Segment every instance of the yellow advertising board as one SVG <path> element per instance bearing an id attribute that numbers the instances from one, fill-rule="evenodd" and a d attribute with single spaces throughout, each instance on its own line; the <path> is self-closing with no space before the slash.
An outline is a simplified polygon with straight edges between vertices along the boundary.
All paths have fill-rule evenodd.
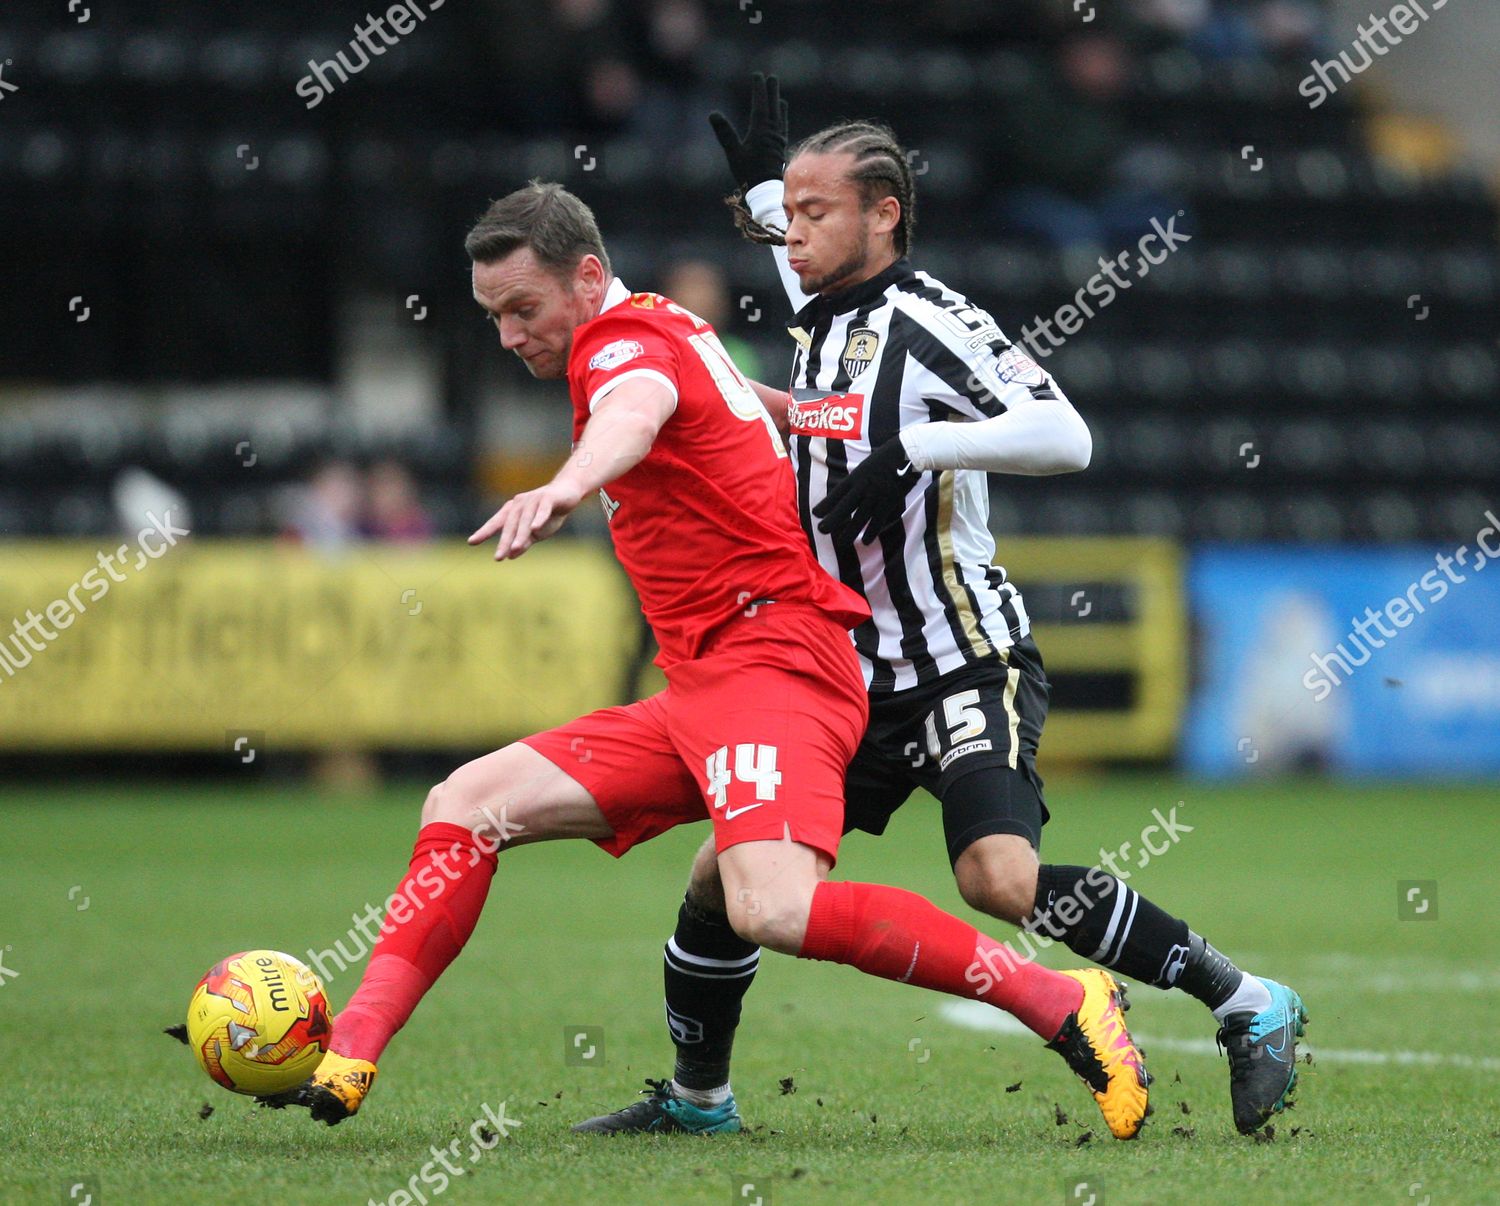
<path id="1" fill-rule="evenodd" d="M 0 750 L 222 750 L 241 737 L 262 749 L 483 749 L 661 688 L 659 671 L 638 665 L 642 623 L 636 599 L 606 543 L 554 540 L 507 564 L 455 541 L 428 546 L 365 544 L 334 556 L 279 542 L 229 542 L 193 538 L 102 554 L 94 543 L 56 541 L 0 541 Z M 1175 745 L 1185 690 L 1187 655 L 1180 551 L 1168 541 L 1006 538 L 1000 555 L 1024 594 L 1044 587 L 1079 601 L 1062 619 L 1034 614 L 1034 632 L 1051 676 L 1114 674 L 1130 687 L 1123 706 L 1110 709 L 1052 708 L 1044 738 L 1045 760 L 1168 756 Z M 1109 619 L 1089 612 L 1088 595 L 1103 584 L 1129 603 Z"/>
<path id="2" fill-rule="evenodd" d="M 641 622 L 635 597 L 607 546 L 592 542 L 551 541 L 513 562 L 495 563 L 487 551 L 451 541 L 429 546 L 359 545 L 335 556 L 276 542 L 222 542 L 193 538 L 149 556 L 124 545 L 106 566 L 94 544 L 53 541 L 0 541 L 0 749 L 220 750 L 239 733 L 257 735 L 270 749 L 487 747 L 622 700 Z"/>
<path id="3" fill-rule="evenodd" d="M 1060 617 L 1033 617 L 1033 634 L 1051 679 L 1070 673 L 1120 675 L 1129 685 L 1124 707 L 1092 709 L 1053 707 L 1041 743 L 1045 763 L 1086 759 L 1168 757 L 1175 749 L 1186 699 L 1189 666 L 1187 617 L 1182 552 L 1172 541 L 1150 538 L 1083 537 L 1073 538 L 1005 538 L 1000 542 L 999 557 L 1023 594 L 1045 584 L 1069 601 Z M 1124 602 L 1119 615 L 1102 616 L 1100 595 L 1107 590 Z"/>

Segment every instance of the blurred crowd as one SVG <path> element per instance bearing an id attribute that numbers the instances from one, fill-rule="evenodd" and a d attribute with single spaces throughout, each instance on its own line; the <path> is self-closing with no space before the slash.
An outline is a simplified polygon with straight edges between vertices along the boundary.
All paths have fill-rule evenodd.
<path id="1" fill-rule="evenodd" d="M 292 87 L 310 63 L 344 49 L 361 8 L 266 0 L 253 11 L 137 0 L 126 20 L 61 30 L 23 7 L 0 35 L 0 61 L 27 45 L 25 84 L 0 125 L 0 247 L 12 250 L 0 311 L 0 530 L 79 535 L 110 523 L 112 480 L 123 465 L 147 469 L 192 507 L 196 531 L 231 536 L 278 534 L 323 548 L 458 532 L 496 498 L 544 481 L 566 441 L 566 402 L 504 355 L 472 307 L 460 237 L 487 200 L 535 175 L 564 181 L 594 206 L 618 273 L 631 287 L 660 289 L 713 322 L 742 371 L 761 380 L 784 371 L 783 303 L 762 252 L 734 236 L 721 200 L 732 184 L 705 116 L 717 107 L 743 123 L 746 76 L 755 69 L 780 73 L 796 138 L 842 117 L 885 119 L 919 161 L 917 263 L 991 311 L 1013 337 L 1072 299 L 1099 262 L 1176 213 L 1196 241 L 1048 363 L 1099 423 L 1093 466 L 1077 479 L 992 485 L 997 530 L 1147 533 L 1220 539 L 1407 539 L 1469 517 L 1472 487 L 1488 470 L 1484 427 L 1499 369 L 1491 321 L 1500 297 L 1493 198 L 1477 178 L 1451 169 L 1440 130 L 1344 95 L 1313 112 L 1296 95 L 1310 62 L 1335 56 L 1325 4 L 1309 0 L 807 0 L 469 0 L 453 4 L 311 111 Z M 1286 490 L 1251 490 L 1238 451 L 1252 436 L 1270 444 Z M 1408 301 L 1418 294 L 1444 320 L 1417 326 Z M 1243 164 L 1249 142 L 1276 152 Z"/>
<path id="2" fill-rule="evenodd" d="M 1127 98 L 1143 56 L 1176 46 L 1205 63 L 1305 61 L 1328 45 L 1327 16 L 1322 0 L 927 0 L 864 4 L 856 12 L 791 0 L 739 0 L 739 20 L 773 23 L 776 38 L 800 33 L 822 42 L 842 24 L 859 41 L 879 40 L 888 25 L 891 46 L 931 44 L 962 46 L 971 53 L 1020 44 L 1036 48 L 1037 78 L 1022 93 L 995 109 L 1006 153 L 991 156 L 985 184 L 993 196 L 990 215 L 1002 233 L 1039 239 L 1051 246 L 1115 242 L 1177 199 L 1163 196 L 1150 185 L 1154 147 L 1130 136 Z M 513 4 L 497 0 L 487 11 L 506 127 L 534 135 L 561 129 L 583 138 L 627 136 L 676 163 L 688 144 L 709 142 L 703 114 L 724 102 L 726 80 L 715 76 L 713 7 L 702 0 L 554 0 L 531 21 L 517 23 Z"/>
<path id="3" fill-rule="evenodd" d="M 425 542 L 434 536 L 434 522 L 421 500 L 416 481 L 407 466 L 393 460 L 380 461 L 366 469 L 346 460 L 330 460 L 318 468 L 305 485 L 290 488 L 286 501 L 282 537 L 325 553 L 335 553 L 360 541 Z"/>
<path id="4" fill-rule="evenodd" d="M 864 41 L 889 26 L 902 44 L 944 42 L 980 52 L 992 46 L 1027 43 L 1053 46 L 1056 90 L 1088 103 L 1106 103 L 1122 84 L 1125 58 L 1135 52 L 1176 44 L 1209 61 L 1307 56 L 1327 41 L 1327 16 L 1322 0 L 972 0 L 884 0 L 848 9 L 796 0 L 737 0 L 735 19 L 784 37 L 802 22 L 844 25 L 849 35 Z M 711 39 L 726 7 L 701 0 L 555 0 L 544 6 L 526 5 L 524 21 L 514 0 L 493 0 L 479 11 L 489 33 L 487 49 L 509 104 L 502 115 L 508 128 L 534 133 L 555 130 L 652 137 L 702 125 L 702 114 L 720 100 L 722 81 L 715 79 Z"/>

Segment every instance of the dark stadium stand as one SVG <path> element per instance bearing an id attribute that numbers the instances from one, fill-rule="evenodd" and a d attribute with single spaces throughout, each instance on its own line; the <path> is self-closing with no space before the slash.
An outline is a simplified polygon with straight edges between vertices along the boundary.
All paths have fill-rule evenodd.
<path id="1" fill-rule="evenodd" d="M 310 112 L 293 89 L 309 64 L 345 49 L 365 7 L 268 0 L 247 11 L 138 4 L 128 25 L 101 13 L 90 33 L 27 9 L 9 15 L 0 59 L 26 48 L 23 87 L 46 105 L 7 104 L 0 130 L 0 237 L 7 245 L 0 377 L 11 384 L 216 386 L 231 382 L 333 381 L 337 303 L 352 294 L 431 298 L 435 318 L 421 329 L 444 367 L 445 424 L 391 441 L 348 431 L 330 416 L 297 426 L 252 413 L 221 424 L 118 416 L 94 406 L 51 429 L 0 423 L 0 531 L 76 535 L 110 527 L 109 483 L 120 465 L 144 465 L 189 496 L 201 532 L 274 531 L 267 493 L 332 454 L 362 462 L 393 455 L 411 465 L 442 528 L 462 528 L 475 512 L 468 466 L 479 457 L 477 366 L 495 358 L 491 331 L 472 318 L 459 239 L 485 201 L 536 174 L 564 179 L 595 207 L 623 278 L 640 288 L 684 254 L 716 259 L 768 316 L 732 324 L 778 376 L 787 351 L 772 321 L 781 311 L 765 252 L 734 240 L 720 200 L 728 184 L 703 114 L 716 105 L 738 115 L 749 70 L 778 70 L 793 106 L 794 136 L 852 111 L 891 123 L 920 171 L 916 262 L 991 310 L 1011 336 L 1070 300 L 1098 266 L 1180 209 L 1192 241 L 1102 311 L 1048 361 L 1095 432 L 1094 466 L 1074 479 L 994 479 L 996 528 L 1029 533 L 1144 533 L 1219 540 L 1409 540 L 1469 531 L 1500 460 L 1492 407 L 1500 388 L 1500 275 L 1495 198 L 1463 170 L 1417 171 L 1370 151 L 1370 115 L 1348 89 L 1313 111 L 1295 90 L 1321 35 L 1270 45 L 1252 36 L 1248 3 L 1218 5 L 1214 21 L 1186 36 L 1105 13 L 1086 29 L 1047 18 L 1058 6 L 964 3 L 834 4 L 453 4 Z M 244 432 L 279 449 L 250 483 L 225 450 Z M 71 296 L 89 293 L 93 338 L 80 343 L 64 315 Z"/>

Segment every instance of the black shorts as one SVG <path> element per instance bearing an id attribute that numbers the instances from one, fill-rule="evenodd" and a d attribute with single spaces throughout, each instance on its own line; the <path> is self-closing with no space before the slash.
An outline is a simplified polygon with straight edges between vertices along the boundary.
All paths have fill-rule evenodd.
<path id="1" fill-rule="evenodd" d="M 871 697 L 868 730 L 847 771 L 844 830 L 882 834 L 893 814 L 917 788 L 925 788 L 942 803 L 945 836 L 951 863 L 980 836 L 1017 833 L 1039 849 L 1042 828 L 1049 816 L 1035 762 L 1050 692 L 1039 652 L 1029 636 L 990 661 L 968 665 L 926 684 L 895 694 Z M 969 777 L 982 774 L 982 791 L 974 792 Z M 962 794 L 951 790 L 960 780 L 966 780 Z"/>

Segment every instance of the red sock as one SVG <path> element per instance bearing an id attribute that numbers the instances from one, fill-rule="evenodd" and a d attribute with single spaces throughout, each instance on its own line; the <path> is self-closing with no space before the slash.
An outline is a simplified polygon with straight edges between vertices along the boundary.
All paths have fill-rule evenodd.
<path id="1" fill-rule="evenodd" d="M 1076 980 L 1026 960 L 914 893 L 883 885 L 824 881 L 814 891 L 801 957 L 845 963 L 871 975 L 985 1001 L 1009 1012 L 1046 1040 L 1054 1039 L 1067 1016 L 1081 1005 L 1084 990 Z"/>
<path id="2" fill-rule="evenodd" d="M 361 983 L 344 1010 L 335 1017 L 331 1050 L 348 1057 L 376 1062 L 390 1039 L 405 1024 L 423 995 L 458 954 L 474 930 L 498 862 L 494 849 L 480 843 L 470 828 L 436 821 L 420 829 L 409 868 L 394 895 L 400 900 L 390 908 Z M 395 913 L 405 914 L 405 920 L 395 920 Z"/>

